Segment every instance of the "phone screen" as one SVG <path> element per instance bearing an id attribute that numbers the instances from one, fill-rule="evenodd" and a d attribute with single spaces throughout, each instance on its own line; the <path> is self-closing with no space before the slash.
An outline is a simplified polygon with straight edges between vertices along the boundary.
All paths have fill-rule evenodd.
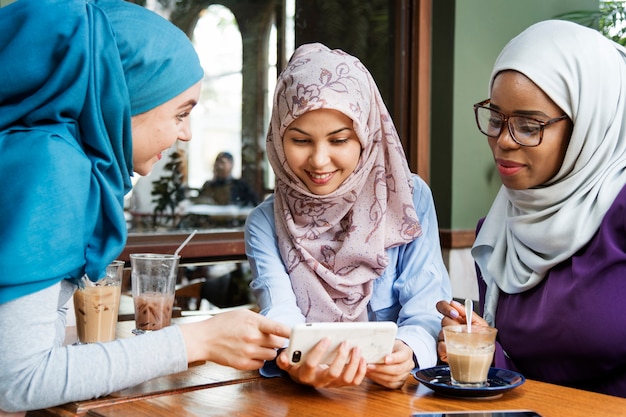
<path id="1" fill-rule="evenodd" d="M 416 413 L 412 414 L 412 417 L 543 417 L 536 412 L 527 410 L 506 410 L 504 411 L 472 411 L 456 412 L 458 411 L 450 412 L 440 412 Z"/>

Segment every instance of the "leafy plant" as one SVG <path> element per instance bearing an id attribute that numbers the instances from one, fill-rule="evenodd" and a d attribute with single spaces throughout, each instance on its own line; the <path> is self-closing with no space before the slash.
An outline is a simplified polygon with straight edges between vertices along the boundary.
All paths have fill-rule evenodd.
<path id="1" fill-rule="evenodd" d="M 170 173 L 160 177 L 159 179 L 153 182 L 153 187 L 151 195 L 156 197 L 151 201 L 156 204 L 153 215 L 153 227 L 157 226 L 159 218 L 165 218 L 164 223 L 176 227 L 176 210 L 180 202 L 185 199 L 185 193 L 183 167 L 184 162 L 180 153 L 176 151 L 170 154 L 169 160 L 164 167 L 164 171 Z"/>
<path id="2" fill-rule="evenodd" d="M 570 12 L 554 16 L 557 19 L 573 21 L 582 25 L 596 29 L 605 36 L 622 45 L 626 46 L 626 2 L 622 1 L 601 1 L 598 10 L 583 10 Z"/>

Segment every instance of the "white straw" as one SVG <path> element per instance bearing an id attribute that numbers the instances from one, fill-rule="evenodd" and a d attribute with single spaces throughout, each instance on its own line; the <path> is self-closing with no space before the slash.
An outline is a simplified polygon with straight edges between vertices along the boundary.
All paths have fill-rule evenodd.
<path id="1" fill-rule="evenodd" d="M 197 232 L 197 229 L 193 231 L 186 239 L 177 249 L 174 253 L 174 255 L 178 255 L 180 251 L 181 251 L 194 236 Z"/>
<path id="2" fill-rule="evenodd" d="M 467 298 L 465 301 L 466 316 L 467 326 L 467 332 L 471 334 L 471 329 L 472 325 L 471 320 L 472 322 L 473 306 L 473 302 L 471 298 Z"/>

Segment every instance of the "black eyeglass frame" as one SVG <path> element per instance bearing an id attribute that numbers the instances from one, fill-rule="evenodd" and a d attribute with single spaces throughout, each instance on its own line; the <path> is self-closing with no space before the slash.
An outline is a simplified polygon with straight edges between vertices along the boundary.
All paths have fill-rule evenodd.
<path id="1" fill-rule="evenodd" d="M 485 106 L 491 102 L 489 98 L 473 105 L 477 127 L 480 132 L 489 137 L 497 139 L 502 133 L 503 125 L 496 136 L 493 136 L 483 131 L 481 128 L 478 116 L 478 109 L 483 108 L 498 114 L 503 122 L 507 127 L 512 139 L 521 146 L 528 147 L 535 147 L 541 144 L 545 127 L 557 122 L 568 118 L 568 116 L 564 115 L 545 121 L 539 120 L 531 117 L 523 116 L 508 116 L 497 110 L 487 106 Z M 538 123 L 540 127 L 539 136 L 539 140 L 537 144 L 525 144 L 520 142 L 515 136 L 512 128 L 509 122 L 510 117 L 523 117 Z"/>

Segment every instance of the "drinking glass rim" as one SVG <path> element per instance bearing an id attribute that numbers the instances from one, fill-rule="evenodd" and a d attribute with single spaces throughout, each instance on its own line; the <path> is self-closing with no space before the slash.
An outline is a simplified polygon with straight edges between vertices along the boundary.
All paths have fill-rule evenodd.
<path id="1" fill-rule="evenodd" d="M 492 333 L 497 332 L 497 328 L 493 327 L 490 327 L 474 325 L 473 324 L 471 333 L 489 334 Z M 444 326 L 443 329 L 448 329 L 456 333 L 467 333 L 467 326 L 463 324 L 457 324 L 453 325 Z"/>
<path id="2" fill-rule="evenodd" d="M 170 254 L 148 253 L 138 253 L 134 254 L 129 255 L 131 259 L 180 259 L 181 255 Z"/>

